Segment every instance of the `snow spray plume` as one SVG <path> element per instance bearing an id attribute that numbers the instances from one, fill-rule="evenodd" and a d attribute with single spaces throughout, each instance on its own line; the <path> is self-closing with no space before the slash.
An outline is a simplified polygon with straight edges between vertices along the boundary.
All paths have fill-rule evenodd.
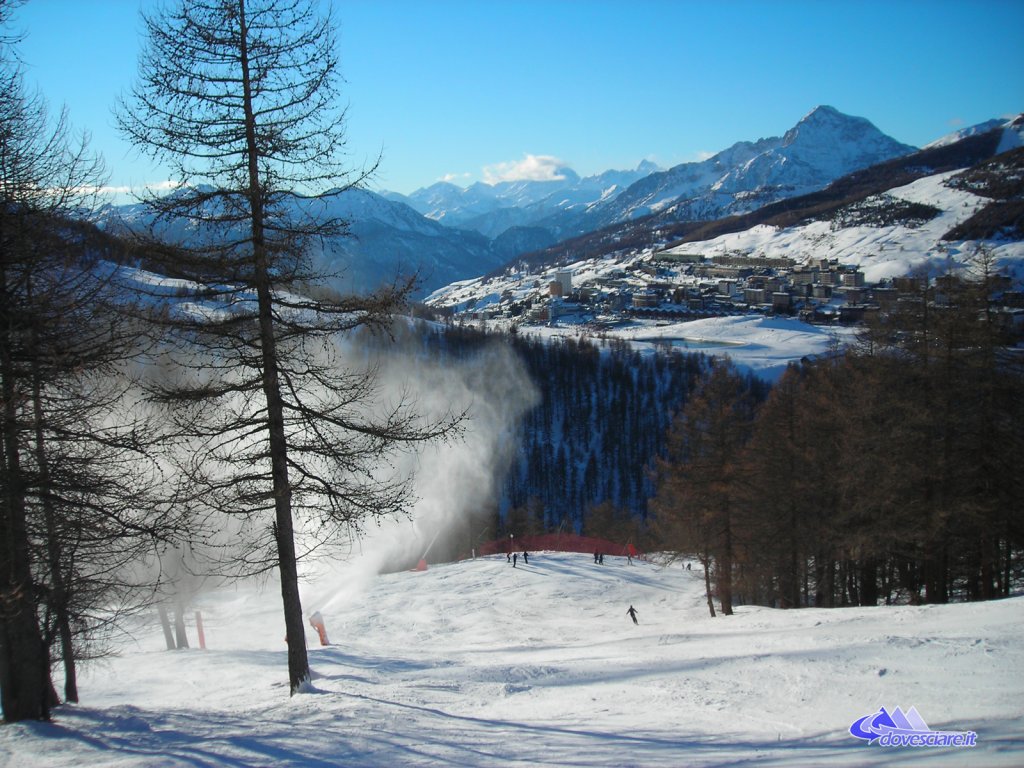
<path id="1" fill-rule="evenodd" d="M 307 610 L 337 608 L 357 596 L 360 584 L 370 581 L 376 574 L 412 567 L 425 555 L 440 558 L 446 553 L 470 554 L 478 539 L 496 534 L 487 528 L 486 511 L 495 508 L 500 482 L 517 449 L 515 435 L 519 419 L 537 403 L 539 395 L 521 362 L 507 345 L 495 342 L 469 358 L 458 361 L 425 358 L 422 342 L 412 341 L 399 345 L 400 350 L 386 356 L 381 365 L 382 380 L 396 391 L 403 389 L 415 398 L 417 409 L 426 416 L 466 409 L 468 416 L 464 438 L 452 444 L 429 446 L 395 467 L 395 472 L 415 472 L 415 500 L 407 520 L 387 521 L 365 535 L 358 545 L 359 554 L 343 569 L 345 589 L 340 592 L 324 578 L 317 580 L 324 586 L 311 585 Z"/>
<path id="2" fill-rule="evenodd" d="M 127 374 L 137 385 L 131 407 L 140 421 L 156 432 L 152 458 L 158 479 L 154 492 L 162 499 L 159 503 L 180 518 L 177 529 L 167 538 L 154 543 L 150 557 L 133 563 L 136 581 L 153 585 L 155 602 L 192 607 L 205 591 L 217 588 L 232 578 L 247 574 L 246 562 L 256 546 L 253 531 L 267 528 L 261 521 L 214 514 L 204 506 L 204 497 L 189 488 L 184 469 L 207 454 L 203 438 L 183 433 L 174 407 L 153 403 L 154 394 L 172 390 L 186 382 L 194 386 L 197 381 L 213 381 L 200 364 L 209 362 L 198 350 L 183 349 L 175 350 L 168 345 L 154 345 L 147 356 L 129 366 Z M 222 479 L 225 475 L 210 475 Z"/>

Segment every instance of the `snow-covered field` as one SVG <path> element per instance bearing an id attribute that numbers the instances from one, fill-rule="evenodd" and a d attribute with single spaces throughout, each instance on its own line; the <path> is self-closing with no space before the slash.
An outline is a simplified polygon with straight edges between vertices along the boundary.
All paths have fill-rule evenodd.
<path id="1" fill-rule="evenodd" d="M 675 346 L 682 352 L 700 352 L 712 357 L 728 357 L 740 370 L 752 373 L 765 381 L 776 381 L 790 363 L 796 363 L 805 357 L 812 358 L 830 353 L 833 347 L 842 348 L 855 341 L 857 327 L 811 325 L 794 318 L 757 315 L 734 315 L 677 322 L 642 320 L 632 321 L 594 335 L 579 326 L 568 324 L 520 326 L 517 333 L 544 338 L 568 337 L 585 339 L 600 344 L 602 339 L 624 339 L 642 353 Z M 500 321 L 488 321 L 475 324 L 483 328 L 508 328 Z"/>
<path id="2" fill-rule="evenodd" d="M 0 728 L 0 765 L 16 768 L 66 766 L 570 766 L 879 765 L 1024 765 L 1024 597 L 986 603 L 917 607 L 780 610 L 741 606 L 733 617 L 709 618 L 699 570 L 609 557 L 601 567 L 589 555 L 538 552 L 514 569 L 502 555 L 378 577 L 362 576 L 358 561 L 304 585 L 304 609 L 323 612 L 331 645 L 322 648 L 308 631 L 316 692 L 288 697 L 283 626 L 275 583 L 236 585 L 200 597 L 208 650 L 166 651 L 157 621 L 140 624 L 117 658 L 88 667 L 81 682 L 83 704 L 59 708 L 52 724 L 17 724 Z M 849 735 L 851 723 L 882 708 L 914 708 L 933 730 L 977 733 L 975 748 L 880 747 Z M 638 610 L 639 626 L 625 614 L 630 604 Z"/>
<path id="3" fill-rule="evenodd" d="M 710 259 L 716 256 L 737 255 L 795 259 L 799 263 L 820 259 L 837 259 L 841 264 L 855 266 L 863 271 L 868 284 L 900 276 L 917 273 L 939 274 L 960 268 L 972 258 L 979 247 L 987 246 L 996 265 L 1017 280 L 1024 278 L 1024 243 L 1017 241 L 992 241 L 984 243 L 973 241 L 948 242 L 943 239 L 946 233 L 965 221 L 991 201 L 985 198 L 947 186 L 946 182 L 960 171 L 955 171 L 921 178 L 907 185 L 889 190 L 888 197 L 911 203 L 918 203 L 937 208 L 942 213 L 929 221 L 915 224 L 899 223 L 884 225 L 838 226 L 826 220 L 787 228 L 759 225 L 747 230 L 696 243 L 687 243 L 665 252 L 698 254 Z"/>
<path id="4" fill-rule="evenodd" d="M 683 351 L 700 351 L 710 356 L 729 357 L 740 369 L 748 371 L 767 381 L 777 380 L 789 364 L 797 362 L 802 358 L 828 354 L 833 347 L 841 348 L 852 342 L 856 334 L 856 328 L 812 325 L 793 318 L 752 315 L 739 315 L 703 319 L 677 323 L 638 323 L 608 334 L 630 340 L 635 347 L 658 346 L 659 341 L 676 345 Z"/>

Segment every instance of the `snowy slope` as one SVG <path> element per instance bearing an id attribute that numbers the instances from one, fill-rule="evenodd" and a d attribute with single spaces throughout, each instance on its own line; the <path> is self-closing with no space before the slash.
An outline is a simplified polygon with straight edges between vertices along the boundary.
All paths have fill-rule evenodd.
<path id="1" fill-rule="evenodd" d="M 936 274 L 964 266 L 981 246 L 990 249 L 998 267 L 1019 282 L 1024 281 L 1024 242 L 1017 240 L 945 240 L 945 235 L 992 202 L 991 198 L 978 195 L 949 183 L 960 171 L 953 171 L 927 176 L 856 203 L 832 218 L 786 227 L 763 225 L 701 241 L 687 242 L 664 251 L 710 258 L 721 256 L 788 258 L 799 264 L 816 264 L 819 259 L 836 259 L 842 264 L 859 266 L 869 283 L 922 271 Z M 516 300 L 542 295 L 556 268 L 538 268 L 529 272 L 509 271 L 502 275 L 460 281 L 435 292 L 426 300 L 434 305 L 459 307 L 484 305 L 507 292 Z M 573 286 L 584 286 L 647 261 L 652 252 L 629 249 L 603 257 L 581 260 L 557 268 L 573 271 Z M 884 215 L 904 202 L 929 207 L 935 215 L 927 219 Z M 1020 128 L 1009 124 L 1003 134 L 1019 140 Z M 645 285 L 633 272 L 632 289 L 644 289 Z M 873 210 L 883 215 L 871 216 Z"/>
<path id="2" fill-rule="evenodd" d="M 0 729 L 0 763 L 9 768 L 235 766 L 721 766 L 753 762 L 777 766 L 902 764 L 1012 766 L 1024 761 L 1024 680 L 1016 673 L 1024 664 L 1024 598 L 973 604 L 919 607 L 780 610 L 740 606 L 733 617 L 708 617 L 700 571 L 610 557 L 599 567 L 588 554 L 531 553 L 529 565 L 510 566 L 502 556 L 431 566 L 428 571 L 371 577 L 358 560 L 305 583 L 305 611 L 321 610 L 332 645 L 310 645 L 315 691 L 288 699 L 280 599 L 274 583 L 241 585 L 200 596 L 208 649 L 167 652 L 157 622 L 140 623 L 119 656 L 91 666 L 80 682 L 84 704 L 59 708 L 53 724 L 17 724 Z M 977 732 L 976 748 L 886 748 L 864 743 L 847 732 L 852 722 L 883 707 L 917 710 L 932 729 Z M 630 604 L 638 610 L 638 627 L 625 614 Z"/>
<path id="3" fill-rule="evenodd" d="M 812 358 L 829 354 L 835 345 L 844 346 L 854 340 L 857 329 L 850 327 L 827 327 L 805 323 L 795 318 L 751 315 L 722 316 L 675 323 L 637 322 L 611 334 L 630 341 L 635 348 L 642 350 L 672 344 L 684 352 L 698 350 L 709 356 L 728 357 L 741 371 L 753 373 L 764 381 L 777 381 L 791 363 L 797 363 L 803 358 Z"/>
<path id="4" fill-rule="evenodd" d="M 793 258 L 800 264 L 816 259 L 837 259 L 842 263 L 861 267 L 869 283 L 924 270 L 939 271 L 962 264 L 980 244 L 968 241 L 943 241 L 944 235 L 989 203 L 989 199 L 950 187 L 945 183 L 958 172 L 950 172 L 926 177 L 867 201 L 882 206 L 892 199 L 927 205 L 938 209 L 938 215 L 923 223 L 918 221 L 844 226 L 833 221 L 819 221 L 799 226 L 783 228 L 761 225 L 745 231 L 695 243 L 686 243 L 673 250 L 710 257 L 727 254 Z M 1024 243 L 1017 241 L 997 241 L 986 244 L 991 248 L 999 266 L 1020 279 L 1024 277 Z"/>
<path id="5" fill-rule="evenodd" d="M 682 164 L 638 182 L 616 198 L 592 207 L 579 231 L 591 230 L 657 212 L 672 210 L 672 220 L 710 220 L 731 214 L 753 210 L 768 203 L 813 191 L 846 174 L 913 151 L 913 147 L 899 143 L 881 132 L 865 118 L 846 115 L 831 107 L 823 105 L 815 108 L 782 136 L 738 143 L 702 162 Z"/>
<path id="6" fill-rule="evenodd" d="M 496 251 L 486 238 L 477 233 L 450 228 L 423 216 L 407 205 L 365 190 L 355 189 L 319 200 L 294 199 L 294 209 L 319 221 L 335 218 L 350 222 L 350 237 L 329 238 L 317 243 L 318 255 L 329 270 L 338 274 L 337 287 L 344 290 L 369 291 L 395 278 L 396 274 L 419 273 L 425 292 L 472 274 L 498 266 L 509 257 L 506 253 Z M 153 219 L 144 206 L 134 204 L 107 209 L 101 218 L 102 225 L 115 231 L 148 227 Z M 160 232 L 172 241 L 194 242 L 194 236 L 187 222 L 175 221 L 161 227 Z"/>
<path id="7" fill-rule="evenodd" d="M 997 118 L 949 133 L 930 143 L 925 145 L 922 149 L 929 149 L 949 145 L 967 137 L 982 134 L 1004 125 L 1006 121 L 998 118 Z"/>

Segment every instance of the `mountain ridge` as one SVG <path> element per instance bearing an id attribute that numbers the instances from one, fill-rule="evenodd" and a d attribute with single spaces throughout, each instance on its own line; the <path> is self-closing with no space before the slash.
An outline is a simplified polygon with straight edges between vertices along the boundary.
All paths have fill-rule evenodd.
<path id="1" fill-rule="evenodd" d="M 564 166 L 557 170 L 558 179 L 542 181 L 507 181 L 494 185 L 479 183 L 465 189 L 444 181 L 419 190 L 419 210 L 407 197 L 393 193 L 353 190 L 334 197 L 332 213 L 350 220 L 352 237 L 325 243 L 318 256 L 343 276 L 337 287 L 350 291 L 368 291 L 394 278 L 398 271 L 419 273 L 422 285 L 418 295 L 428 294 L 451 283 L 498 270 L 511 261 L 553 255 L 556 261 L 575 249 L 606 248 L 611 240 L 636 238 L 641 230 L 665 230 L 677 238 L 723 216 L 754 211 L 794 196 L 802 190 L 822 188 L 840 169 L 865 163 L 881 154 L 898 154 L 908 147 L 882 134 L 865 118 L 850 117 L 829 106 L 815 107 L 782 136 L 739 142 L 700 162 L 681 164 L 664 171 L 645 160 L 629 171 L 610 171 L 583 178 Z M 127 225 L 145 218 L 138 205 L 109 208 L 102 216 L 108 226 Z"/>
<path id="2" fill-rule="evenodd" d="M 498 315 L 507 303 L 543 300 L 555 270 L 574 271 L 573 287 L 611 275 L 634 275 L 628 282 L 634 291 L 665 278 L 645 277 L 658 250 L 673 252 L 691 261 L 717 258 L 778 259 L 800 266 L 831 259 L 864 272 L 870 282 L 891 279 L 918 271 L 934 273 L 969 265 L 973 256 L 983 249 L 993 258 L 993 265 L 1018 285 L 1024 284 L 1024 146 L 999 153 L 1003 145 L 1022 142 L 1024 120 L 1014 120 L 992 130 L 894 159 L 844 176 L 820 191 L 771 203 L 749 213 L 705 222 L 672 222 L 656 214 L 567 241 L 538 253 L 522 255 L 502 269 L 446 287 L 428 298 L 428 303 L 440 307 L 484 307 Z"/>
<path id="3" fill-rule="evenodd" d="M 823 212 L 887 190 L 933 173 L 967 168 L 1000 154 L 1003 146 L 1021 146 L 1024 121 L 1019 118 L 1002 122 L 995 128 L 983 133 L 970 132 L 963 138 L 948 143 L 934 142 L 929 148 L 846 174 L 820 190 L 771 202 L 745 213 L 694 221 L 673 219 L 671 210 L 608 226 L 562 242 L 538 252 L 520 255 L 516 262 L 535 266 L 565 264 L 580 258 L 591 258 L 629 248 L 641 249 L 674 243 L 696 242 L 735 232 L 741 232 L 757 225 L 788 226 L 805 216 Z M 494 276 L 510 265 L 489 274 Z"/>

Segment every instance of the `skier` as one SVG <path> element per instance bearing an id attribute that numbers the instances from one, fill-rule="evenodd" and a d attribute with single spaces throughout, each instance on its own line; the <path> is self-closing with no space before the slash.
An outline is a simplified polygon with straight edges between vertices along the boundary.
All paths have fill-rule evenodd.
<path id="1" fill-rule="evenodd" d="M 517 562 L 518 558 L 518 553 L 514 553 L 512 556 L 512 561 L 513 567 L 516 567 Z"/>
<path id="2" fill-rule="evenodd" d="M 525 550 L 523 554 L 524 564 L 528 564 L 528 552 L 526 551 Z"/>
<path id="3" fill-rule="evenodd" d="M 594 562 L 596 565 L 599 561 L 599 551 L 595 549 L 594 558 Z"/>
<path id="4" fill-rule="evenodd" d="M 626 613 L 632 618 L 634 624 L 638 625 L 637 612 L 635 608 L 631 604 L 629 608 Z"/>

